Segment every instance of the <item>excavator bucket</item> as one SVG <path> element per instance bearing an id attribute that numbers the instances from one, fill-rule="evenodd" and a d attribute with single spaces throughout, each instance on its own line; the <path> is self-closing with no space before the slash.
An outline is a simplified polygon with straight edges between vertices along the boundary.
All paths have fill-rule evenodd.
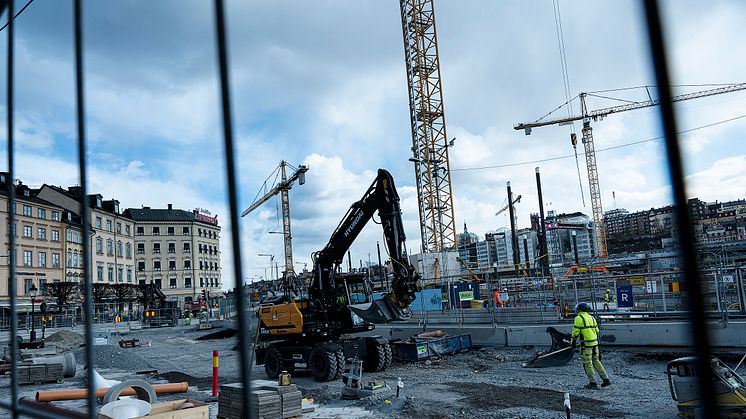
<path id="1" fill-rule="evenodd" d="M 538 354 L 533 358 L 522 365 L 525 368 L 531 368 L 554 367 L 562 366 L 567 364 L 573 359 L 574 351 L 570 345 L 571 334 L 560 332 L 553 327 L 549 327 L 545 330 L 550 336 L 552 340 L 552 344 L 550 350 L 546 352 Z"/>
<path id="2" fill-rule="evenodd" d="M 390 300 L 387 295 L 377 299 L 372 299 L 371 302 L 366 303 L 349 305 L 350 310 L 365 321 L 369 323 L 379 324 L 405 320 L 412 316 L 410 309 L 401 309 Z"/>

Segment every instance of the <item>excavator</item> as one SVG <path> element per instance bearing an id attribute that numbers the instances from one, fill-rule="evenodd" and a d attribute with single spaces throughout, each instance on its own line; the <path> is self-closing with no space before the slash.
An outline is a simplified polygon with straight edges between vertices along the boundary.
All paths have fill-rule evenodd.
<path id="1" fill-rule="evenodd" d="M 391 364 L 392 354 L 388 340 L 381 336 L 354 336 L 354 334 L 373 330 L 376 324 L 405 320 L 411 316 L 410 304 L 414 301 L 419 290 L 419 276 L 408 260 L 398 195 L 391 174 L 380 168 L 376 178 L 362 198 L 351 206 L 323 249 L 312 254 L 313 267 L 312 279 L 306 289 L 285 292 L 282 300 L 259 306 L 257 343 L 255 347 L 256 363 L 265 367 L 266 374 L 271 378 L 277 378 L 282 371 L 292 372 L 297 364 L 305 364 L 317 381 L 330 381 L 338 378 L 344 370 L 347 359 L 356 357 L 363 360 L 363 368 L 368 371 L 382 371 Z M 377 211 L 385 240 L 385 246 L 393 267 L 393 278 L 389 292 L 374 298 L 365 274 L 356 272 L 342 273 L 341 266 L 344 256 L 365 225 L 373 218 Z"/>

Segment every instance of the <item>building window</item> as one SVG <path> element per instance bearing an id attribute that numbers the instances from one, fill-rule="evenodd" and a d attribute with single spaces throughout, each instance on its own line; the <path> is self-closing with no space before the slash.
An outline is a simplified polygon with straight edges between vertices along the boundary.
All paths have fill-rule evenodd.
<path id="1" fill-rule="evenodd" d="M 183 227 L 182 230 L 182 234 L 184 235 L 188 235 L 190 234 L 190 230 L 189 227 Z"/>
<path id="2" fill-rule="evenodd" d="M 117 241 L 117 242 L 116 250 L 117 256 L 121 257 L 123 254 L 123 245 L 122 241 Z"/>
<path id="3" fill-rule="evenodd" d="M 159 289 L 162 288 L 162 279 L 160 278 L 156 278 L 155 280 L 155 284 Z"/>
<path id="4" fill-rule="evenodd" d="M 66 263 L 66 267 L 73 267 L 73 262 L 72 251 L 68 250 L 67 253 Z"/>
<path id="5" fill-rule="evenodd" d="M 122 283 L 124 279 L 124 270 L 122 267 L 118 267 L 117 272 L 117 279 L 119 283 Z"/>
<path id="6" fill-rule="evenodd" d="M 40 240 L 46 240 L 46 228 L 41 228 L 41 227 L 37 229 L 37 238 Z"/>
<path id="7" fill-rule="evenodd" d="M 102 221 L 101 217 L 96 217 L 95 222 L 95 226 L 97 229 L 101 229 L 102 227 Z"/>
<path id="8" fill-rule="evenodd" d="M 39 267 L 46 267 L 46 252 L 38 252 L 38 261 Z"/>
<path id="9" fill-rule="evenodd" d="M 112 239 L 107 239 L 107 255 L 113 255 L 114 253 L 114 244 Z"/>
<path id="10" fill-rule="evenodd" d="M 185 277 L 184 280 L 185 288 L 191 288 L 191 278 L 189 277 Z"/>
<path id="11" fill-rule="evenodd" d="M 46 210 L 47 209 L 39 208 L 37 210 L 37 218 L 42 219 L 46 219 Z"/>
<path id="12" fill-rule="evenodd" d="M 184 263 L 184 269 L 187 270 L 191 269 L 191 262 L 190 260 L 186 260 L 182 263 Z"/>
<path id="13" fill-rule="evenodd" d="M 169 270 L 176 270 L 176 261 L 174 260 L 169 260 Z"/>
<path id="14" fill-rule="evenodd" d="M 153 244 L 153 253 L 160 253 L 160 242 L 156 242 L 154 243 Z"/>
<path id="15" fill-rule="evenodd" d="M 16 226 L 15 224 L 11 225 L 12 224 L 8 223 L 8 228 L 9 234 L 16 235 Z"/>
<path id="16" fill-rule="evenodd" d="M 24 225 L 23 228 L 23 237 L 30 238 L 32 238 L 33 237 L 32 232 L 32 228 L 33 227 Z"/>
<path id="17" fill-rule="evenodd" d="M 198 244 L 198 253 L 201 254 L 202 252 L 202 248 L 203 250 L 202 244 Z"/>
<path id="18" fill-rule="evenodd" d="M 56 253 L 53 253 L 52 256 L 52 267 L 55 268 L 59 268 L 60 266 L 60 254 Z"/>
<path id="19" fill-rule="evenodd" d="M 130 283 L 132 282 L 132 268 L 128 266 L 127 269 L 127 282 Z"/>
<path id="20" fill-rule="evenodd" d="M 176 252 L 175 247 L 175 243 L 173 242 L 169 242 L 168 245 L 168 253 L 174 253 Z"/>
<path id="21" fill-rule="evenodd" d="M 76 268 L 79 267 L 83 268 L 82 254 L 80 258 L 79 257 L 79 253 L 76 251 L 74 251 L 73 254 L 73 264 L 72 266 Z"/>
<path id="22" fill-rule="evenodd" d="M 106 222 L 106 230 L 110 232 L 113 232 L 112 224 L 112 220 L 107 219 Z"/>
<path id="23" fill-rule="evenodd" d="M 155 235 L 160 235 L 160 228 L 158 227 L 153 227 L 152 230 L 152 234 Z"/>
<path id="24" fill-rule="evenodd" d="M 97 237 L 96 242 L 96 250 L 97 254 L 103 254 L 103 240 L 101 237 Z"/>
<path id="25" fill-rule="evenodd" d="M 144 235 L 144 227 L 139 227 L 139 225 L 136 229 L 136 234 L 142 236 L 140 235 Z"/>
<path id="26" fill-rule="evenodd" d="M 32 288 L 33 284 L 33 280 L 31 279 L 26 278 L 24 281 L 24 293 L 25 295 L 29 295 L 30 289 Z"/>
<path id="27" fill-rule="evenodd" d="M 99 281 L 103 281 L 104 279 L 104 274 L 103 267 L 102 265 L 98 265 L 97 268 L 97 280 Z"/>
<path id="28" fill-rule="evenodd" d="M 73 242 L 72 235 L 72 230 L 68 230 L 67 233 L 67 241 L 69 242 Z"/>
<path id="29" fill-rule="evenodd" d="M 169 278 L 169 288 L 173 289 L 177 288 L 177 279 L 175 278 Z"/>
<path id="30" fill-rule="evenodd" d="M 60 212 L 58 211 L 51 211 L 51 220 L 56 221 L 60 221 Z"/>
<path id="31" fill-rule="evenodd" d="M 80 241 L 80 236 L 78 232 L 77 231 L 73 231 L 73 242 L 76 243 L 82 243 L 81 239 Z"/>
<path id="32" fill-rule="evenodd" d="M 130 236 L 131 234 L 131 229 L 130 225 L 125 225 L 125 235 Z"/>
<path id="33" fill-rule="evenodd" d="M 132 256 L 132 248 L 131 243 L 127 243 L 126 246 L 126 258 L 131 258 Z"/>
<path id="34" fill-rule="evenodd" d="M 200 265 L 199 263 L 200 268 L 198 269 L 202 270 L 204 269 L 204 265 L 202 260 L 200 260 Z"/>
<path id="35" fill-rule="evenodd" d="M 121 234 L 122 232 L 122 224 L 119 222 L 117 222 L 116 225 L 116 232 L 117 234 Z"/>
<path id="36" fill-rule="evenodd" d="M 23 205 L 23 215 L 28 216 L 32 216 L 32 207 L 28 205 Z"/>
<path id="37" fill-rule="evenodd" d="M 108 280 L 109 282 L 113 282 L 114 280 L 114 269 L 113 265 L 109 265 L 108 268 Z"/>
<path id="38" fill-rule="evenodd" d="M 32 265 L 32 251 L 24 251 L 24 266 L 27 267 L 31 267 Z"/>
<path id="39" fill-rule="evenodd" d="M 200 287 L 203 288 L 204 288 L 204 278 L 202 277 L 200 277 Z"/>
<path id="40" fill-rule="evenodd" d="M 184 242 L 183 245 L 183 252 L 185 253 L 189 253 L 191 248 L 190 247 L 190 243 L 188 242 Z"/>
<path id="41" fill-rule="evenodd" d="M 161 261 L 159 260 L 154 260 L 153 263 L 153 267 L 154 271 L 160 271 L 161 269 Z"/>
<path id="42" fill-rule="evenodd" d="M 174 235 L 175 233 L 175 228 L 173 226 L 169 226 L 168 228 L 167 226 L 167 234 L 170 235 Z"/>
<path id="43" fill-rule="evenodd" d="M 140 254 L 144 254 L 145 252 L 145 244 L 143 243 L 137 243 L 137 253 Z"/>
<path id="44" fill-rule="evenodd" d="M 140 272 L 144 272 L 145 270 L 145 261 L 138 261 L 138 271 Z"/>

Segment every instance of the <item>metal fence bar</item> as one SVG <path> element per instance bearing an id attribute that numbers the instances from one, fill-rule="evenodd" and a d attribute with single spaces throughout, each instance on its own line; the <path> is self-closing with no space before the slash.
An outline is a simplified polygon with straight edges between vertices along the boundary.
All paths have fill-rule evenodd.
<path id="1" fill-rule="evenodd" d="M 251 355 L 253 351 L 249 339 L 245 292 L 243 282 L 238 214 L 238 199 L 236 177 L 236 167 L 234 157 L 233 131 L 230 99 L 228 57 L 224 5 L 222 0 L 215 0 L 216 35 L 220 82 L 224 146 L 231 226 L 232 252 L 234 266 L 235 296 L 238 313 L 239 362 L 241 381 L 243 387 L 242 398 L 242 407 L 243 417 L 250 418 L 254 416 L 249 395 L 251 384 L 250 373 L 253 359 Z"/>
<path id="2" fill-rule="evenodd" d="M 85 334 L 85 360 L 87 367 L 87 383 L 94 383 L 94 371 L 93 338 L 92 334 L 93 328 L 93 290 L 91 278 L 90 242 L 87 238 L 90 227 L 90 219 L 87 198 L 86 138 L 85 115 L 84 77 L 82 11 L 81 0 L 74 0 L 73 7 L 75 53 L 76 97 L 76 116 L 77 120 L 79 177 L 81 189 L 80 198 L 82 225 L 82 233 L 85 238 L 82 242 L 83 251 L 84 279 L 84 299 L 85 315 L 84 320 Z M 96 403 L 95 390 L 92 385 L 88 385 L 87 392 L 88 416 L 92 419 L 96 418 Z"/>
<path id="3" fill-rule="evenodd" d="M 690 303 L 692 341 L 697 357 L 697 376 L 704 417 L 714 418 L 718 416 L 714 386 L 712 385 L 713 373 L 710 366 L 710 355 L 709 339 L 701 293 L 696 246 L 696 237 L 688 208 L 683 165 L 678 139 L 674 110 L 671 95 L 668 66 L 666 57 L 664 35 L 661 25 L 658 2 L 654 0 L 644 0 L 644 6 L 650 46 L 660 103 L 660 112 L 664 134 L 668 167 L 673 189 L 675 213 L 679 229 L 679 242 L 682 254 L 682 265 Z"/>
<path id="4" fill-rule="evenodd" d="M 15 172 L 14 165 L 14 138 L 13 134 L 14 108 L 14 21 L 13 16 L 14 0 L 7 0 L 8 15 L 7 48 L 7 128 L 8 150 L 8 172 L 9 176 L 8 185 L 9 208 L 8 213 L 10 227 L 8 232 L 9 240 L 9 288 L 11 325 L 9 345 L 11 349 L 12 362 L 11 367 L 11 413 L 13 418 L 18 417 L 18 370 L 17 366 L 18 354 L 18 346 L 17 342 L 18 330 L 17 300 L 16 295 L 17 289 L 16 268 L 15 263 L 16 235 L 15 212 L 16 208 L 15 195 L 15 185 L 13 181 Z"/>

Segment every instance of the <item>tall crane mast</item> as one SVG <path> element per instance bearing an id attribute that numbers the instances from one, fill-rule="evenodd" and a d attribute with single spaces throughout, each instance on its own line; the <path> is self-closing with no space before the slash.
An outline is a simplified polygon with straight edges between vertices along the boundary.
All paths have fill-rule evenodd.
<path id="1" fill-rule="evenodd" d="M 609 257 L 606 242 L 606 231 L 603 219 L 603 214 L 601 198 L 601 191 L 592 132 L 591 121 L 600 120 L 609 115 L 622 112 L 655 106 L 659 104 L 661 100 L 650 98 L 646 101 L 630 102 L 621 105 L 592 110 L 588 110 L 586 102 L 586 96 L 595 96 L 595 93 L 580 93 L 578 96 L 581 103 L 581 113 L 578 115 L 555 119 L 544 119 L 555 111 L 533 122 L 527 123 L 521 123 L 514 125 L 514 130 L 524 130 L 526 135 L 530 135 L 533 128 L 551 125 L 563 125 L 570 124 L 575 121 L 582 121 L 583 125 L 582 132 L 582 140 L 584 147 L 592 208 L 597 254 L 600 261 Z M 677 102 L 728 93 L 746 90 L 746 83 L 724 85 L 717 88 L 673 96 L 670 100 Z M 573 133 L 571 139 L 574 145 L 576 140 Z"/>
<path id="2" fill-rule="evenodd" d="M 285 278 L 295 277 L 292 247 L 292 241 L 290 215 L 289 191 L 296 180 L 298 180 L 300 185 L 305 184 L 305 174 L 308 170 L 308 166 L 299 165 L 297 170 L 283 160 L 273 172 L 273 174 L 279 174 L 279 182 L 274 184 L 270 190 L 261 197 L 255 199 L 253 203 L 245 210 L 241 214 L 242 218 L 247 215 L 270 199 L 278 194 L 281 196 L 284 252 L 285 262 Z M 289 166 L 293 171 L 292 175 L 288 177 L 287 169 Z"/>
<path id="3" fill-rule="evenodd" d="M 400 0 L 404 47 L 409 96 L 413 156 L 410 160 L 415 163 L 415 173 L 418 198 L 420 226 L 423 252 L 438 253 L 454 249 L 456 245 L 456 234 L 448 149 L 441 83 L 433 0 Z"/>

